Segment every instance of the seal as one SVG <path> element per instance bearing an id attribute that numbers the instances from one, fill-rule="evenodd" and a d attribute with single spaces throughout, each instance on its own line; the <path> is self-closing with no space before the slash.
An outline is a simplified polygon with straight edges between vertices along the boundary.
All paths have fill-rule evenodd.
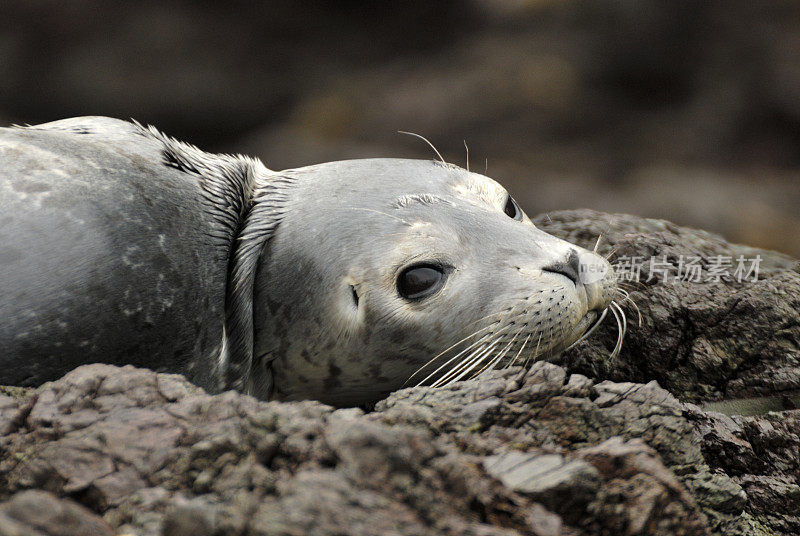
<path id="1" fill-rule="evenodd" d="M 137 123 L 101 117 L 81 117 L 34 126 L 0 129 L 0 282 L 0 383 L 27 386 L 50 380 L 81 364 L 95 362 L 126 364 L 180 373 L 211 392 L 234 388 L 264 399 L 314 399 L 340 406 L 372 402 L 407 384 L 445 385 L 496 368 L 556 355 L 589 334 L 610 311 L 617 317 L 619 293 L 613 271 L 605 258 L 538 230 L 504 188 L 491 179 L 443 162 L 393 159 L 370 159 L 333 162 L 274 172 L 252 157 L 210 154 Z"/>

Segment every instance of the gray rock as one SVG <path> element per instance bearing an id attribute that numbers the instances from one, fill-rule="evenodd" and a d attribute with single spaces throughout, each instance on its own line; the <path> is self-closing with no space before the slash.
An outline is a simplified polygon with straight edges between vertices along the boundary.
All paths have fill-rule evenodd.
<path id="1" fill-rule="evenodd" d="M 642 411 L 633 416 L 625 393 L 637 393 L 636 405 L 662 404 L 670 398 L 660 388 L 624 389 L 601 408 L 589 399 L 563 396 L 576 386 L 559 367 L 542 363 L 523 381 L 518 369 L 497 373 L 488 382 L 466 381 L 446 390 L 419 388 L 396 393 L 372 413 L 334 409 L 315 403 L 264 403 L 232 392 L 210 397 L 176 377 L 133 368 L 96 365 L 82 367 L 37 391 L 30 400 L 15 400 L 21 406 L 32 402 L 32 408 L 16 430 L 3 436 L 0 493 L 6 498 L 29 488 L 42 488 L 80 502 L 117 526 L 142 534 L 186 534 L 196 532 L 272 534 L 299 532 L 311 534 L 593 534 L 609 522 L 629 523 L 625 515 L 603 506 L 637 491 L 642 478 L 656 479 L 665 490 L 642 519 L 676 529 L 701 530 L 704 516 L 655 453 L 643 445 L 630 447 L 647 461 L 628 465 L 603 462 L 603 455 L 625 459 L 631 449 L 589 440 L 573 442 L 575 435 L 556 423 L 575 407 L 558 400 L 583 404 L 596 421 L 588 424 L 602 437 L 625 434 L 626 420 L 651 419 L 664 411 Z M 539 449 L 544 442 L 556 446 L 550 453 L 523 454 L 508 448 Z M 436 406 L 442 412 L 404 412 L 407 407 Z M 625 485 L 610 499 L 605 490 L 613 481 Z M 654 434 L 666 432 L 662 422 L 653 421 Z M 173 385 L 171 399 L 161 395 L 165 384 Z M 471 411 L 489 401 L 490 413 Z M 682 418 L 670 412 L 672 430 Z M 508 466 L 523 459 L 520 471 Z M 519 427 L 515 424 L 521 415 L 528 415 Z M 693 461 L 701 464 L 698 450 Z"/>
<path id="2" fill-rule="evenodd" d="M 420 387 L 395 392 L 370 411 L 331 408 L 315 402 L 269 403 L 231 392 L 210 396 L 179 377 L 125 366 L 87 365 L 34 391 L 0 394 L 0 534 L 71 534 L 63 527 L 78 526 L 80 534 L 109 534 L 111 529 L 140 535 L 239 534 L 388 534 L 561 535 L 642 534 L 788 535 L 800 533 L 800 410 L 749 416 L 725 416 L 686 402 L 777 389 L 778 369 L 789 379 L 799 328 L 787 308 L 794 307 L 797 273 L 783 256 L 770 254 L 762 278 L 753 283 L 685 286 L 656 283 L 638 289 L 637 303 L 647 318 L 642 328 L 631 329 L 622 356 L 611 364 L 600 358 L 616 336 L 611 329 L 575 348 L 566 361 L 570 369 L 540 361 L 524 372 L 517 367 L 439 389 Z M 631 248 L 694 249 L 708 255 L 737 248 L 709 235 L 628 216 L 605 234 L 609 243 Z M 549 224 L 561 233 L 591 236 L 591 213 L 566 213 Z M 747 363 L 749 368 L 701 367 L 700 339 L 725 350 L 725 363 Z M 778 313 L 789 315 L 778 331 L 765 325 Z M 753 371 L 772 370 L 771 385 Z M 737 330 L 737 343 L 725 342 L 730 330 Z M 748 307 L 729 305 L 737 295 Z M 678 359 L 669 356 L 678 349 L 688 350 Z M 786 354 L 768 354 L 782 345 Z M 652 325 L 655 314 L 663 326 Z"/>
<path id="3" fill-rule="evenodd" d="M 619 262 L 639 259 L 642 271 L 622 270 L 634 278 L 622 282 L 641 313 L 642 325 L 637 327 L 638 312 L 629 301 L 620 301 L 627 313 L 630 327 L 621 355 L 611 363 L 607 358 L 617 338 L 617 327 L 607 320 L 596 335 L 564 356 L 564 365 L 589 377 L 642 383 L 654 380 L 683 401 L 705 401 L 774 395 L 778 392 L 800 392 L 800 265 L 797 260 L 775 252 L 727 243 L 721 237 L 702 231 L 679 227 L 669 222 L 624 215 L 610 215 L 584 210 L 556 212 L 534 220 L 545 231 L 587 247 L 593 247 L 599 235 L 603 236 L 599 250 Z M 733 277 L 738 256 L 750 259 L 761 256 L 757 279 Z M 727 270 L 732 277 L 715 282 L 708 268 L 717 256 L 728 257 L 733 266 Z M 702 270 L 700 282 L 678 277 L 682 258 L 685 262 L 695 257 Z"/>
<path id="4" fill-rule="evenodd" d="M 46 491 L 26 490 L 15 494 L 8 500 L 0 504 L 0 536 L 111 536 L 115 533 L 109 524 L 88 509 L 68 499 L 61 499 Z"/>
<path id="5" fill-rule="evenodd" d="M 568 459 L 560 454 L 522 453 L 514 450 L 506 453 L 486 457 L 483 465 L 489 474 L 499 479 L 506 487 L 532 497 L 563 517 L 567 522 L 580 524 L 582 515 L 596 496 L 600 487 L 600 479 L 597 469 L 589 463 L 580 459 Z"/>

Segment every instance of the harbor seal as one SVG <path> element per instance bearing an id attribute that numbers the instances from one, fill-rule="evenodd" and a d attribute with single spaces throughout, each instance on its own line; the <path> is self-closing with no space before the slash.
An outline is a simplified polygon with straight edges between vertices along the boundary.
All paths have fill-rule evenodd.
<path id="1" fill-rule="evenodd" d="M 27 386 L 50 380 L 83 363 L 127 364 L 180 373 L 211 392 L 234 388 L 264 399 L 314 399 L 340 406 L 373 402 L 406 384 L 444 385 L 491 369 L 557 354 L 591 331 L 614 305 L 618 296 L 614 273 L 605 258 L 538 230 L 501 185 L 486 177 L 443 162 L 393 159 L 370 159 L 333 162 L 274 172 L 252 157 L 210 154 L 137 123 L 99 117 L 81 117 L 35 126 L 0 129 L 0 203 L 4 207 L 0 220 L 0 383 Z"/>

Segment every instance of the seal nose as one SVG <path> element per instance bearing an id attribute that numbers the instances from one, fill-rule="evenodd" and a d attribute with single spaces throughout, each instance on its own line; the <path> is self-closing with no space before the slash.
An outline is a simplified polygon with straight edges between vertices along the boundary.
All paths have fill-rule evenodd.
<path id="1" fill-rule="evenodd" d="M 565 260 L 556 262 L 542 268 L 542 270 L 561 274 L 569 278 L 577 285 L 580 279 L 580 261 L 578 253 L 575 249 L 570 249 L 568 254 Z"/>

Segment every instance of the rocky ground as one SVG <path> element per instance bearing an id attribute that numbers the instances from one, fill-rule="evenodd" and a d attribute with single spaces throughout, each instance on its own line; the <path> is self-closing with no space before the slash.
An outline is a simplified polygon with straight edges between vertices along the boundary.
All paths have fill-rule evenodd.
<path id="1" fill-rule="evenodd" d="M 561 366 L 541 361 L 528 370 L 511 369 L 442 389 L 419 387 L 396 392 L 370 411 L 331 408 L 315 402 L 269 403 L 231 392 L 210 396 L 178 376 L 127 367 L 88 365 L 36 390 L 5 389 L 0 398 L 0 535 L 362 535 L 461 534 L 482 535 L 787 535 L 800 533 L 800 411 L 791 409 L 742 417 L 703 410 L 700 404 L 721 399 L 769 395 L 789 406 L 800 375 L 800 273 L 796 262 L 782 255 L 729 244 L 715 236 L 659 221 L 573 210 L 540 217 L 537 224 L 555 234 L 589 245 L 602 233 L 601 249 L 615 257 L 662 255 L 672 264 L 683 256 L 699 256 L 707 268 L 713 255 L 762 255 L 762 261 L 756 281 L 687 282 L 643 271 L 639 283 L 628 285 L 642 315 L 642 325 L 630 328 L 621 356 L 612 361 L 606 358 L 617 335 L 611 322 L 565 357 Z M 636 319 L 635 308 L 625 302 L 629 318 Z"/>
<path id="2" fill-rule="evenodd" d="M 607 322 L 599 329 L 594 342 L 580 347 L 564 357 L 569 369 L 593 377 L 642 382 L 656 380 L 681 400 L 698 402 L 732 398 L 758 397 L 800 390 L 800 282 L 798 261 L 781 254 L 726 242 L 716 235 L 675 225 L 666 221 L 580 210 L 556 212 L 537 217 L 535 223 L 545 231 L 591 249 L 602 234 L 599 252 L 609 255 L 641 316 L 641 325 L 628 331 L 621 356 L 612 363 L 605 359 L 616 341 L 617 331 L 612 322 Z M 630 302 L 624 302 L 629 323 L 637 324 L 640 316 Z M 758 273 L 747 274 L 757 257 Z M 740 257 L 743 271 L 736 273 Z"/>

